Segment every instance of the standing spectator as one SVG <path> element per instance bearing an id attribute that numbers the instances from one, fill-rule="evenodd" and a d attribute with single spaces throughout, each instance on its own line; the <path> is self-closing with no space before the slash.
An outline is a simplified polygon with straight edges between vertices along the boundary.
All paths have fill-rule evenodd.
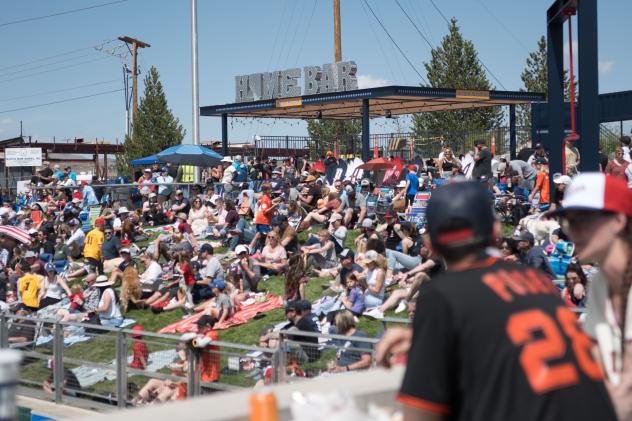
<path id="1" fill-rule="evenodd" d="M 236 170 L 230 157 L 225 156 L 221 161 L 221 163 L 224 169 L 223 174 L 221 181 L 223 187 L 223 191 L 229 192 L 232 191 L 232 184 L 234 177 L 235 179 Z"/>
<path id="2" fill-rule="evenodd" d="M 250 249 L 251 251 L 255 250 L 260 239 L 265 238 L 270 231 L 272 215 L 278 205 L 276 202 L 273 206 L 270 196 L 272 189 L 271 185 L 265 182 L 262 186 L 262 193 L 258 203 L 258 210 L 254 221 L 256 226 L 256 234 L 250 244 Z"/>
<path id="3" fill-rule="evenodd" d="M 571 177 L 575 176 L 578 172 L 578 168 L 580 163 L 580 154 L 578 149 L 574 145 L 574 141 L 578 139 L 577 135 L 574 136 L 570 135 L 565 138 L 565 151 L 566 175 Z"/>
<path id="4" fill-rule="evenodd" d="M 416 173 L 418 168 L 412 164 L 408 166 L 408 172 L 405 179 L 406 183 L 405 187 L 406 191 L 406 205 L 409 206 L 413 202 L 416 195 L 419 189 L 419 180 Z"/>
<path id="5" fill-rule="evenodd" d="M 538 172 L 533 166 L 522 160 L 512 160 L 508 163 L 511 170 L 517 172 L 519 176 L 523 179 L 528 189 L 532 190 L 534 187 Z"/>
<path id="6" fill-rule="evenodd" d="M 132 361 L 129 366 L 134 369 L 143 370 L 147 368 L 149 356 L 149 350 L 146 344 L 138 339 L 142 339 L 143 335 L 138 333 L 136 334 L 132 334 L 132 338 L 134 339 L 132 347 L 133 353 Z M 137 325 L 132 328 L 133 331 L 144 332 L 144 327 Z"/>
<path id="7" fill-rule="evenodd" d="M 544 158 L 538 158 L 536 161 L 536 166 L 538 173 L 534 189 L 531 192 L 529 196 L 529 201 L 533 202 L 536 194 L 540 192 L 538 204 L 542 207 L 547 206 L 550 202 L 550 195 L 549 172 L 548 161 Z"/>
<path id="8" fill-rule="evenodd" d="M 609 161 L 606 167 L 605 172 L 607 175 L 611 175 L 624 180 L 627 182 L 627 177 L 625 174 L 625 172 L 630 163 L 624 159 L 624 150 L 620 147 L 615 148 L 614 158 Z"/>
<path id="9" fill-rule="evenodd" d="M 562 206 L 562 202 L 564 198 L 564 193 L 567 187 L 571 182 L 571 178 L 567 175 L 561 175 L 553 178 L 554 185 L 554 189 L 551 195 L 551 211 Z"/>
<path id="10" fill-rule="evenodd" d="M 102 218 L 97 218 L 95 222 L 95 227 L 89 232 L 85 238 L 85 243 L 83 251 L 84 258 L 94 267 L 97 268 L 99 274 L 103 274 L 104 270 L 102 256 L 102 247 L 105 239 L 104 232 L 105 220 Z"/>
<path id="11" fill-rule="evenodd" d="M 489 180 L 493 176 L 492 169 L 492 156 L 487 146 L 483 140 L 477 140 L 474 144 L 475 148 L 474 161 L 475 161 L 472 175 L 473 180 L 479 180 L 482 176 L 486 176 Z"/>
<path id="12" fill-rule="evenodd" d="M 160 204 L 162 204 L 170 199 L 173 190 L 173 186 L 172 184 L 174 181 L 173 177 L 169 173 L 169 168 L 163 167 L 161 171 L 160 176 L 157 177 L 156 182 L 162 184 L 158 186 L 158 200 Z"/>
<path id="13" fill-rule="evenodd" d="M 620 145 L 624 153 L 623 158 L 625 160 L 628 162 L 632 163 L 632 158 L 630 152 L 630 146 L 632 139 L 628 136 L 622 136 L 620 139 Z"/>
<path id="14" fill-rule="evenodd" d="M 40 269 L 38 264 L 27 265 L 25 269 L 26 273 L 18 279 L 18 290 L 21 307 L 29 311 L 37 311 L 40 307 L 40 300 L 45 292 L 42 283 L 42 277 L 35 272 Z"/>
<path id="15" fill-rule="evenodd" d="M 50 167 L 50 162 L 44 160 L 43 164 L 43 168 L 38 171 L 39 181 L 43 185 L 48 185 L 52 183 L 53 181 L 53 175 L 54 175 L 53 171 Z"/>

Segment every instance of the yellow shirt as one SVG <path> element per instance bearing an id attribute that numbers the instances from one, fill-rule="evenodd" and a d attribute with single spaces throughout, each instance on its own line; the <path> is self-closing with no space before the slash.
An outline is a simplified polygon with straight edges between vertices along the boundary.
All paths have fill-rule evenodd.
<path id="1" fill-rule="evenodd" d="M 30 307 L 35 308 L 39 308 L 39 293 L 42 286 L 41 283 L 41 276 L 34 274 L 26 274 L 18 280 L 18 288 L 23 304 Z"/>
<path id="2" fill-rule="evenodd" d="M 86 235 L 84 248 L 83 253 L 85 258 L 92 258 L 96 260 L 100 260 L 101 258 L 102 245 L 104 241 L 104 234 L 100 229 L 94 228 Z"/>

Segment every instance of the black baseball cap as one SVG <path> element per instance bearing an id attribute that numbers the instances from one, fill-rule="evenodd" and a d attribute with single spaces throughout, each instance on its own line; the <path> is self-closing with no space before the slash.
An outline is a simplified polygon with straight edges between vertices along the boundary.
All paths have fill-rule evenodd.
<path id="1" fill-rule="evenodd" d="M 482 145 L 484 145 L 487 143 L 483 140 L 480 139 L 476 140 L 475 139 L 474 146 Z"/>
<path id="2" fill-rule="evenodd" d="M 518 235 L 512 237 L 513 240 L 518 241 L 526 241 L 532 244 L 536 241 L 535 240 L 534 235 L 530 232 L 526 230 L 522 230 Z"/>
<path id="3" fill-rule="evenodd" d="M 354 256 L 354 252 L 350 249 L 344 249 L 339 255 L 339 256 L 341 259 L 352 258 L 353 260 Z"/>
<path id="4" fill-rule="evenodd" d="M 286 304 L 285 309 L 286 313 L 288 311 L 295 311 L 300 309 L 299 302 L 298 300 L 293 300 L 295 301 L 288 301 Z"/>
<path id="5" fill-rule="evenodd" d="M 492 233 L 495 220 L 491 195 L 479 182 L 468 181 L 466 182 L 458 182 L 442 186 L 433 191 L 427 208 L 427 227 L 432 243 L 440 248 L 455 247 L 478 244 L 485 244 Z"/>
<path id="6" fill-rule="evenodd" d="M 197 320 L 196 324 L 198 328 L 207 326 L 212 328 L 214 325 L 216 321 L 216 319 L 209 315 L 203 315 Z"/>

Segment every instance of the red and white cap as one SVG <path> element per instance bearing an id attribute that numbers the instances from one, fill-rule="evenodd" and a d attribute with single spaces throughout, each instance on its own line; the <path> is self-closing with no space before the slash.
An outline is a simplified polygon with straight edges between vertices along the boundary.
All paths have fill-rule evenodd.
<path id="1" fill-rule="evenodd" d="M 600 173 L 584 173 L 575 177 L 567 188 L 564 195 L 563 206 L 551 214 L 559 214 L 569 211 L 601 211 L 623 213 L 632 217 L 632 192 L 628 187 L 626 182 L 622 179 Z"/>

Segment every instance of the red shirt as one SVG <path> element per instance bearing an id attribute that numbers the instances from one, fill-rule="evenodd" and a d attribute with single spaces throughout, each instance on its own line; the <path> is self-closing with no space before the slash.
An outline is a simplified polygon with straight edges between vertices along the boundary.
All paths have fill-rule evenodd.
<path id="1" fill-rule="evenodd" d="M 195 284 L 195 277 L 193 273 L 189 264 L 184 263 L 181 265 L 181 269 L 183 273 L 184 280 L 186 284 L 186 285 L 190 286 Z"/>
<path id="2" fill-rule="evenodd" d="M 149 352 L 148 348 L 146 344 L 142 342 L 134 342 L 133 347 L 133 359 L 130 365 L 131 368 L 138 369 L 145 369 L 148 362 Z M 145 365 L 144 367 L 141 361 L 142 357 L 145 361 Z"/>
<path id="3" fill-rule="evenodd" d="M 271 215 L 266 215 L 266 211 L 270 209 L 272 205 L 270 197 L 266 195 L 262 195 L 258 203 L 259 208 L 255 220 L 255 224 L 267 225 L 271 225 Z"/>
<path id="4" fill-rule="evenodd" d="M 190 224 L 186 223 L 180 223 L 178 226 L 178 230 L 181 234 L 182 233 L 192 234 L 193 232 Z"/>

